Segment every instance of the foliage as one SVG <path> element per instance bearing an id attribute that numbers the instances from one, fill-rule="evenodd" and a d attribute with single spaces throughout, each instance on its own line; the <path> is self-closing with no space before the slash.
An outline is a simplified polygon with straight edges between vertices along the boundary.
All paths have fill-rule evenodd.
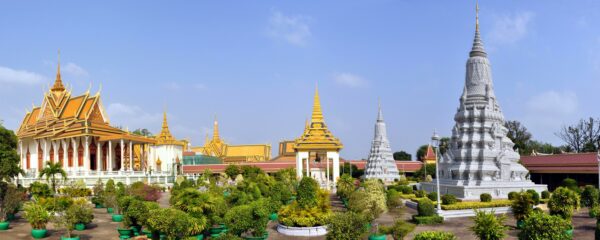
<path id="1" fill-rule="evenodd" d="M 331 214 L 331 210 L 324 211 L 316 207 L 306 208 L 301 208 L 295 200 L 291 204 L 284 207 L 279 211 L 279 220 L 283 225 L 293 227 L 306 227 L 321 226 L 326 224 Z"/>
<path id="2" fill-rule="evenodd" d="M 600 193 L 598 189 L 593 185 L 586 185 L 581 195 L 581 204 L 586 207 L 591 207 L 598 204 L 598 201 L 600 197 Z"/>
<path id="3" fill-rule="evenodd" d="M 9 130 L 4 127 L 0 121 L 0 181 L 4 180 L 8 182 L 19 175 L 19 173 L 24 173 L 20 166 L 20 159 L 18 154 L 16 150 L 18 141 L 16 136 L 12 130 Z"/>
<path id="4" fill-rule="evenodd" d="M 504 125 L 508 131 L 507 133 L 507 137 L 512 140 L 514 144 L 513 148 L 519 151 L 519 154 L 527 154 L 527 155 L 531 154 L 530 141 L 531 143 L 532 134 L 528 131 L 526 127 L 522 125 L 519 121 L 506 121 Z"/>
<path id="5" fill-rule="evenodd" d="M 421 145 L 417 150 L 416 155 L 416 159 L 422 161 L 423 161 L 427 151 L 428 147 L 428 145 Z"/>
<path id="6" fill-rule="evenodd" d="M 517 220 L 524 220 L 532 211 L 534 205 L 534 201 L 529 193 L 525 192 L 526 191 L 522 191 L 518 193 L 517 193 L 513 200 L 512 199 L 511 209 L 514 215 Z"/>
<path id="7" fill-rule="evenodd" d="M 532 189 L 528 189 L 526 192 L 530 194 L 534 202 L 534 206 L 539 204 L 540 202 L 540 196 L 538 192 Z"/>
<path id="8" fill-rule="evenodd" d="M 508 193 L 508 198 L 509 200 L 513 200 L 517 197 L 518 193 L 519 192 L 512 191 Z"/>
<path id="9" fill-rule="evenodd" d="M 428 163 L 430 164 L 425 164 L 418 170 L 413 174 L 414 177 L 421 180 L 425 178 L 425 176 L 430 176 L 434 178 L 435 178 L 436 174 L 436 164 L 434 163 Z"/>
<path id="10" fill-rule="evenodd" d="M 384 186 L 378 179 L 368 179 L 363 182 L 363 187 L 359 189 L 352 193 L 348 202 L 348 206 L 349 210 L 365 215 L 368 221 L 372 221 L 378 217 L 381 214 L 387 211 L 386 198 Z"/>
<path id="11" fill-rule="evenodd" d="M 117 198 L 119 198 L 126 195 L 127 191 L 126 193 L 126 187 L 124 183 L 120 182 L 119 181 L 116 185 L 116 192 Z"/>
<path id="12" fill-rule="evenodd" d="M 159 186 L 154 185 L 154 186 L 141 182 L 138 181 L 130 185 L 127 189 L 127 191 L 128 195 L 137 197 L 146 201 L 157 201 L 161 196 L 161 190 Z"/>
<path id="13" fill-rule="evenodd" d="M 297 201 L 300 207 L 305 208 L 309 208 L 315 206 L 317 202 L 316 197 L 317 190 L 319 189 L 318 184 L 313 178 L 309 177 L 303 177 L 299 183 Z"/>
<path id="14" fill-rule="evenodd" d="M 450 205 L 442 205 L 442 210 L 453 210 L 472 209 L 486 208 L 497 207 L 504 207 L 513 205 L 511 200 L 494 200 L 490 202 L 460 202 Z"/>
<path id="15" fill-rule="evenodd" d="M 425 198 L 418 201 L 417 209 L 418 211 L 418 216 L 434 216 L 436 213 L 433 203 L 431 200 Z"/>
<path id="16" fill-rule="evenodd" d="M 580 191 L 577 181 L 571 178 L 566 178 L 562 180 L 561 185 L 563 187 L 565 187 L 577 193 L 581 192 Z"/>
<path id="17" fill-rule="evenodd" d="M 243 178 L 254 178 L 260 175 L 264 175 L 264 171 L 260 168 L 255 166 L 247 165 L 243 165 L 240 170 L 242 175 L 245 177 Z"/>
<path id="18" fill-rule="evenodd" d="M 39 178 L 46 177 L 46 181 L 51 183 L 52 188 L 54 192 L 55 193 L 56 193 L 58 180 L 56 179 L 56 175 L 60 175 L 61 179 L 66 182 L 67 176 L 66 172 L 62 169 L 62 165 L 58 162 L 54 163 L 50 162 L 46 162 L 46 167 L 40 170 L 39 174 Z"/>
<path id="19" fill-rule="evenodd" d="M 42 198 L 51 197 L 52 195 L 52 191 L 48 185 L 37 181 L 30 184 L 29 191 L 34 198 Z"/>
<path id="20" fill-rule="evenodd" d="M 487 193 L 482 193 L 480 196 L 480 201 L 483 202 L 490 202 L 492 201 L 492 197 L 491 194 Z"/>
<path id="21" fill-rule="evenodd" d="M 589 216 L 594 218 L 598 218 L 600 215 L 600 207 L 597 205 L 593 205 L 589 210 Z"/>
<path id="22" fill-rule="evenodd" d="M 104 194 L 104 186 L 103 182 L 99 179 L 98 180 L 92 189 L 93 196 L 91 200 L 93 204 L 103 204 L 104 202 L 104 198 L 103 200 Z"/>
<path id="23" fill-rule="evenodd" d="M 52 219 L 56 227 L 62 228 L 66 230 L 66 237 L 71 237 L 71 233 L 74 228 L 74 224 L 80 223 L 87 224 L 91 222 L 93 218 L 93 210 L 89 207 L 84 199 L 76 201 L 71 205 L 67 208 L 61 211 L 56 212 Z"/>
<path id="24" fill-rule="evenodd" d="M 73 198 L 66 196 L 54 196 L 56 197 L 45 198 L 41 198 L 39 199 L 39 203 L 47 209 L 48 211 L 53 212 L 58 212 L 66 210 L 67 208 L 71 206 L 74 202 Z"/>
<path id="25" fill-rule="evenodd" d="M 59 192 L 73 198 L 82 197 L 86 197 L 91 195 L 92 191 L 84 186 L 80 186 L 76 184 L 71 184 L 71 186 L 64 187 L 59 190 Z"/>
<path id="26" fill-rule="evenodd" d="M 412 160 L 412 155 L 404 151 L 400 151 L 398 152 L 394 152 L 393 155 L 394 160 L 399 161 L 408 161 Z"/>
<path id="27" fill-rule="evenodd" d="M 503 215 L 496 217 L 494 211 L 489 212 L 476 210 L 475 212 L 476 214 L 474 218 L 474 225 L 469 228 L 476 235 L 478 239 L 483 240 L 499 240 L 505 238 L 508 227 L 503 224 L 507 217 Z"/>
<path id="28" fill-rule="evenodd" d="M 546 190 L 544 190 L 543 192 L 542 190 L 541 197 L 543 199 L 549 199 L 550 197 L 550 192 Z"/>
<path id="29" fill-rule="evenodd" d="M 119 214 L 124 214 L 128 209 L 130 205 L 133 201 L 140 200 L 133 196 L 122 196 L 117 199 L 117 205 L 116 212 Z M 127 221 L 125 225 L 129 225 L 127 223 Z"/>
<path id="30" fill-rule="evenodd" d="M 346 174 L 346 173 L 350 174 L 353 178 L 359 178 L 364 175 L 364 169 L 358 169 L 358 168 L 355 164 L 351 164 L 351 163 L 346 162 L 341 166 L 340 167 L 340 171 L 342 174 Z"/>
<path id="31" fill-rule="evenodd" d="M 18 188 L 12 184 L 8 184 L 4 182 L 0 181 L 0 221 L 5 221 L 7 214 L 16 213 L 21 205 L 21 203 L 27 198 L 23 190 Z"/>
<path id="32" fill-rule="evenodd" d="M 147 220 L 150 216 L 149 217 L 149 212 L 154 209 L 158 209 L 159 207 L 157 203 L 153 202 L 148 202 L 142 201 L 138 199 L 132 198 L 128 204 L 126 210 L 125 208 L 123 212 L 125 225 L 130 226 L 142 226 L 147 224 Z"/>
<path id="33" fill-rule="evenodd" d="M 48 211 L 48 210 L 41 205 L 36 202 L 29 202 L 24 205 L 24 217 L 31 225 L 33 229 L 46 229 L 46 225 L 50 219 L 50 215 Z"/>
<path id="34" fill-rule="evenodd" d="M 570 222 L 564 219 L 559 216 L 555 216 L 549 215 L 543 212 L 534 211 L 529 217 L 524 220 L 524 225 L 519 235 L 519 239 L 524 240 L 545 240 L 549 239 L 558 240 L 567 240 L 572 238 L 565 232 L 572 228 Z"/>
<path id="35" fill-rule="evenodd" d="M 579 196 L 576 192 L 570 190 L 570 189 L 563 187 L 558 187 L 553 193 L 549 200 L 548 205 L 549 210 L 551 215 L 557 215 L 565 219 L 570 221 L 571 217 L 573 216 L 573 212 L 579 209 L 579 205 L 580 201 Z"/>
<path id="36" fill-rule="evenodd" d="M 438 224 L 443 223 L 443 217 L 437 215 L 429 216 L 423 216 L 413 215 L 412 218 L 413 222 L 420 225 L 423 224 L 427 225 L 430 224 Z"/>
<path id="37" fill-rule="evenodd" d="M 598 151 L 600 142 L 600 120 L 591 118 L 591 117 L 587 119 L 581 119 L 578 123 L 568 126 L 564 126 L 555 134 L 562 139 L 569 148 L 576 152 L 593 152 Z"/>
<path id="38" fill-rule="evenodd" d="M 229 178 L 233 179 L 234 178 L 239 174 L 241 173 L 241 170 L 238 165 L 230 164 L 229 164 L 225 170 L 225 172 Z"/>
<path id="39" fill-rule="evenodd" d="M 265 198 L 251 203 L 247 205 L 242 205 L 234 207 L 227 212 L 224 218 L 226 224 L 232 233 L 238 236 L 245 233 L 250 236 L 259 237 L 266 233 L 266 229 L 269 219 L 269 209 L 266 207 L 267 203 Z"/>
<path id="40" fill-rule="evenodd" d="M 287 187 L 286 184 L 282 182 L 276 182 L 271 188 L 271 192 L 269 196 L 273 201 L 278 202 L 280 206 L 281 205 L 287 203 L 290 199 L 291 201 L 292 193 L 290 189 L 288 185 Z"/>
<path id="41" fill-rule="evenodd" d="M 153 137 L 153 135 L 149 130 L 144 128 L 145 129 L 141 129 L 139 128 L 137 129 L 132 132 L 131 133 L 135 135 L 143 136 L 148 137 Z"/>
<path id="42" fill-rule="evenodd" d="M 438 192 L 431 192 L 427 194 L 427 198 L 431 200 L 432 201 L 437 201 L 438 194 L 436 193 Z"/>
<path id="43" fill-rule="evenodd" d="M 596 225 L 594 235 L 595 239 L 600 239 L 600 221 L 596 223 Z"/>
<path id="44" fill-rule="evenodd" d="M 202 192 L 192 188 L 187 188 L 178 192 L 178 194 L 171 197 L 170 201 L 172 206 L 187 213 L 192 217 L 199 218 L 210 217 L 210 224 L 212 225 L 221 223 L 221 219 L 225 214 L 227 207 L 225 201 L 222 197 L 209 194 L 210 193 Z"/>
<path id="45" fill-rule="evenodd" d="M 228 232 L 229 233 L 222 234 L 218 236 L 213 238 L 214 237 L 209 238 L 212 240 L 244 240 L 244 239 L 240 237 Z M 193 238 L 194 240 L 197 238 Z"/>
<path id="46" fill-rule="evenodd" d="M 412 240 L 455 240 L 457 239 L 455 235 L 454 234 L 450 232 L 430 231 L 425 231 L 415 235 L 415 238 Z"/>
<path id="47" fill-rule="evenodd" d="M 186 237 L 196 235 L 206 228 L 206 223 L 205 219 L 200 219 L 192 217 L 182 211 L 171 208 L 159 208 L 150 211 L 148 220 L 147 221 L 147 227 L 153 231 L 158 231 L 165 235 L 167 239 L 178 239 Z"/>
<path id="48" fill-rule="evenodd" d="M 392 189 L 387 192 L 387 204 L 389 208 L 396 208 L 402 206 L 402 199 L 401 194 L 396 191 L 397 190 Z"/>
<path id="49" fill-rule="evenodd" d="M 415 196 L 418 198 L 422 198 L 427 196 L 427 192 L 424 190 L 417 190 L 419 191 L 415 191 Z"/>
<path id="50" fill-rule="evenodd" d="M 394 222 L 394 225 L 390 226 L 381 226 L 379 229 L 381 232 L 392 235 L 392 237 L 396 240 L 401 240 L 414 230 L 416 226 L 415 225 L 399 219 Z"/>
<path id="51" fill-rule="evenodd" d="M 336 185 L 337 187 L 337 192 L 336 192 L 339 197 L 343 199 L 349 199 L 349 198 L 351 194 L 356 188 L 355 183 L 355 179 L 353 178 L 348 174 L 343 174 L 338 180 Z"/>
<path id="52" fill-rule="evenodd" d="M 331 240 L 352 240 L 359 239 L 367 230 L 367 219 L 361 214 L 356 213 L 351 211 L 345 212 L 340 212 L 333 214 L 328 223 L 327 230 L 327 234 L 326 239 Z"/>
<path id="53" fill-rule="evenodd" d="M 441 198 L 442 204 L 447 205 L 454 204 L 458 202 L 458 200 L 454 195 L 448 194 L 443 194 Z"/>
<path id="54" fill-rule="evenodd" d="M 105 191 L 107 193 L 116 193 L 116 189 L 115 184 L 113 179 L 109 179 L 106 184 L 104 192 Z"/>

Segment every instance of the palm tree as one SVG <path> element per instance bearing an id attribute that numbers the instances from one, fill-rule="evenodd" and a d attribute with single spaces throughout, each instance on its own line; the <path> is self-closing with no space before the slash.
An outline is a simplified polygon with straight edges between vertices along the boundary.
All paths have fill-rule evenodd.
<path id="1" fill-rule="evenodd" d="M 39 178 L 41 178 L 46 175 L 46 181 L 52 183 L 51 184 L 55 194 L 56 192 L 56 174 L 60 174 L 63 180 L 67 180 L 67 175 L 65 171 L 62 168 L 61 164 L 59 163 L 46 162 L 46 167 L 41 170 L 39 174 Z M 50 181 L 51 178 L 51 182 Z"/>

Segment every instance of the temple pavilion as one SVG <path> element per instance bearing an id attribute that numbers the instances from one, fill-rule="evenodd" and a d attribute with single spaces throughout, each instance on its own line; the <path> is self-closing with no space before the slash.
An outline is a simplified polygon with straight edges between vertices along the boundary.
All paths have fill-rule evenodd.
<path id="1" fill-rule="evenodd" d="M 182 158 L 182 154 L 185 143 L 174 139 L 168 130 L 165 113 L 161 134 L 157 137 L 146 137 L 133 134 L 128 131 L 112 126 L 104 108 L 100 96 L 100 91 L 92 95 L 88 91 L 78 96 L 73 96 L 72 91 L 67 89 L 62 81 L 59 62 L 54 85 L 44 94 L 41 106 L 35 106 L 25 114 L 21 124 L 17 131 L 18 143 L 18 151 L 21 161 L 21 167 L 26 174 L 19 178 L 19 183 L 28 186 L 31 182 L 36 181 L 40 171 L 45 167 L 47 162 L 60 163 L 67 173 L 70 180 L 82 180 L 89 186 L 94 184 L 98 179 L 107 180 L 112 179 L 126 183 L 133 181 L 141 181 L 156 182 L 166 184 L 173 173 L 178 160 Z"/>

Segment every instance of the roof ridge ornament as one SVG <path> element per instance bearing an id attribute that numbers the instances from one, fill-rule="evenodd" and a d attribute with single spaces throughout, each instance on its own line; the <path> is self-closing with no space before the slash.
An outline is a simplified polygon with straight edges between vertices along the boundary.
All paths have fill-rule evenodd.
<path id="1" fill-rule="evenodd" d="M 52 91 L 54 92 L 59 91 L 61 92 L 65 90 L 65 87 L 62 82 L 60 71 L 60 49 L 58 49 L 58 57 L 57 72 L 55 81 L 53 86 L 51 90 Z"/>

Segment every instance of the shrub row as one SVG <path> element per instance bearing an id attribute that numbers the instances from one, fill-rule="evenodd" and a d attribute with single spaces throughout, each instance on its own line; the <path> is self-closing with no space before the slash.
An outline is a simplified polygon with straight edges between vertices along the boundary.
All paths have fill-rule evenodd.
<path id="1" fill-rule="evenodd" d="M 471 209 L 486 208 L 499 207 L 503 207 L 510 206 L 511 204 L 511 200 L 493 200 L 495 201 L 487 202 L 460 202 L 450 205 L 442 205 L 442 210 L 454 210 Z"/>
<path id="2" fill-rule="evenodd" d="M 437 215 L 429 216 L 421 216 L 413 215 L 412 218 L 413 222 L 417 224 L 439 224 L 443 223 L 443 217 Z"/>
<path id="3" fill-rule="evenodd" d="M 425 231 L 420 233 L 415 236 L 414 240 L 456 240 L 457 238 L 453 233 L 449 232 L 426 231 Z"/>

